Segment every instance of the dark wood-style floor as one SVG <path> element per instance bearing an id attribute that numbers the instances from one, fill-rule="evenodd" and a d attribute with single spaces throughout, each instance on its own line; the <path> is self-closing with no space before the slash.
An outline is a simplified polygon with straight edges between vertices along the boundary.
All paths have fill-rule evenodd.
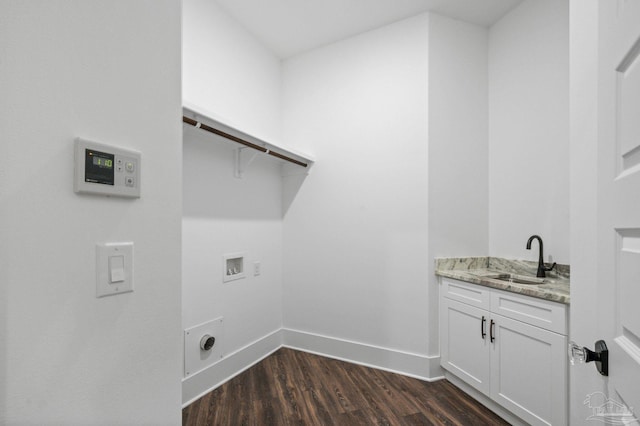
<path id="1" fill-rule="evenodd" d="M 262 361 L 183 409 L 183 425 L 357 425 L 504 425 L 508 424 L 473 399 L 445 380 L 430 383 L 400 375 L 357 365 L 286 348 L 282 348 Z"/>

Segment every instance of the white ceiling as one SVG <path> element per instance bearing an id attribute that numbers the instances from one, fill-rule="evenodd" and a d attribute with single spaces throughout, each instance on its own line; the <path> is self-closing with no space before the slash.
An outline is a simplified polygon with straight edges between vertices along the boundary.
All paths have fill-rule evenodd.
<path id="1" fill-rule="evenodd" d="M 226 11 L 279 57 L 284 58 L 364 32 L 426 11 L 431 11 L 454 18 L 484 26 L 490 26 L 523 0 L 216 0 Z"/>

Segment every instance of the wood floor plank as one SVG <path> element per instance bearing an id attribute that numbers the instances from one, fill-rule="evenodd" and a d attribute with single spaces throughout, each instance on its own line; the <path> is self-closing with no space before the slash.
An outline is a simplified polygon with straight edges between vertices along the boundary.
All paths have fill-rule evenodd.
<path id="1" fill-rule="evenodd" d="M 434 425 L 423 413 L 419 412 L 414 414 L 402 417 L 403 424 L 407 426 L 421 426 Z"/>
<path id="2" fill-rule="evenodd" d="M 372 424 L 369 418 L 363 412 L 363 410 L 355 410 L 340 414 L 336 417 L 338 418 L 337 424 L 341 425 L 358 426 L 369 426 Z"/>
<path id="3" fill-rule="evenodd" d="M 394 425 L 504 425 L 508 424 L 489 410 L 445 380 L 431 383 L 396 374 L 286 348 L 282 348 L 262 361 L 183 409 L 182 420 L 184 426 L 230 426 L 245 425 L 266 426 L 293 425 L 300 426 L 321 425 L 325 426 Z"/>

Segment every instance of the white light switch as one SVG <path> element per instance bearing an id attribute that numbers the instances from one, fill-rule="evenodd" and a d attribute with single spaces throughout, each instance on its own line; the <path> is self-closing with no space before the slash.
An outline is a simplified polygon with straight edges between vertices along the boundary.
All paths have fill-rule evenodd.
<path id="1" fill-rule="evenodd" d="M 124 256 L 110 256 L 109 261 L 110 283 L 116 283 L 125 281 L 124 262 Z"/>
<path id="2" fill-rule="evenodd" d="M 133 292 L 133 242 L 127 242 L 125 243 L 114 243 L 98 244 L 96 247 L 96 297 L 100 297 L 127 292 Z"/>

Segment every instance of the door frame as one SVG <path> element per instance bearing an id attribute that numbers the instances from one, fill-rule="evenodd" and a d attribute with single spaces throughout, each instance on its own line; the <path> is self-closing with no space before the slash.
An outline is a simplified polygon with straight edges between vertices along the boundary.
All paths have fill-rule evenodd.
<path id="1" fill-rule="evenodd" d="M 570 30 L 570 222 L 571 285 L 571 294 L 569 338 L 582 345 L 591 345 L 600 338 L 598 323 L 598 256 L 597 252 L 598 242 L 598 205 L 597 201 L 598 175 L 598 38 L 599 0 L 570 0 L 569 26 Z M 570 424 L 583 424 L 590 413 L 584 402 L 590 392 L 606 391 L 606 378 L 597 374 L 591 364 L 569 366 L 569 400 Z"/>

